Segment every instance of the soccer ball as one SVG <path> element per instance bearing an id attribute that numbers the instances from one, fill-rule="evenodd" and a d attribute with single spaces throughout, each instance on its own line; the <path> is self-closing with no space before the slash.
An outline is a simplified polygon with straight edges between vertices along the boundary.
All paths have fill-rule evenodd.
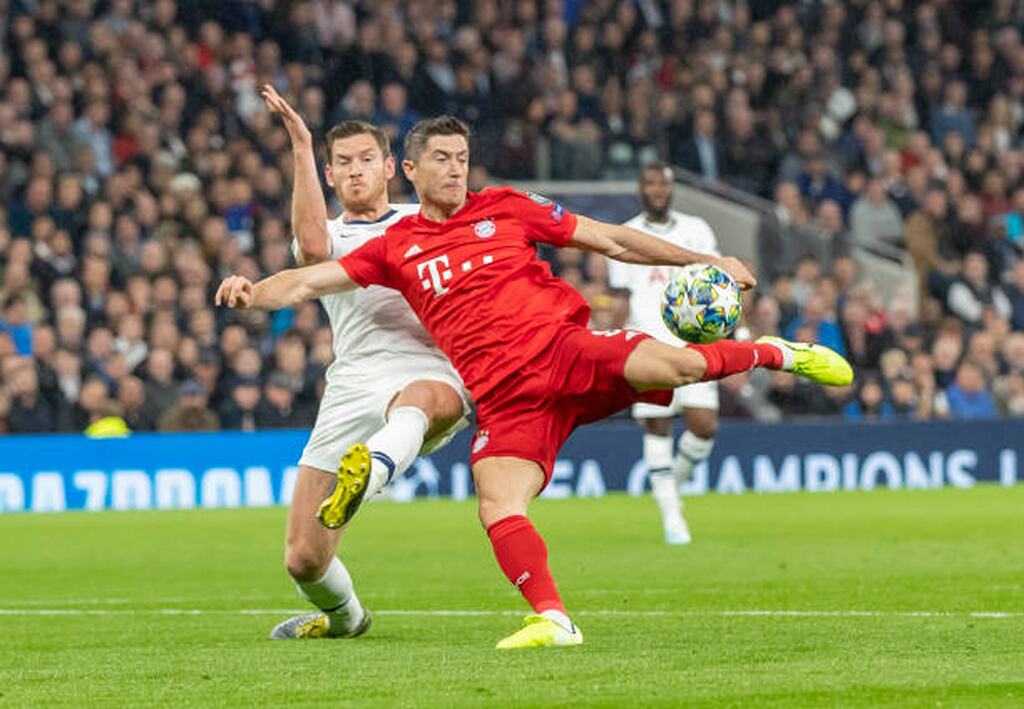
<path id="1" fill-rule="evenodd" d="M 670 280 L 665 290 L 662 305 L 662 317 L 669 330 L 683 340 L 692 343 L 708 343 L 724 338 L 732 332 L 741 316 L 742 304 L 739 288 L 731 276 L 716 266 L 708 264 L 691 264 L 679 269 Z"/>

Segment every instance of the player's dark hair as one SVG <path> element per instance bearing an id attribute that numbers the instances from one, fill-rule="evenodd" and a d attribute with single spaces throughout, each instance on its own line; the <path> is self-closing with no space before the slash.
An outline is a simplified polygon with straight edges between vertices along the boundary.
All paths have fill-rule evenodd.
<path id="1" fill-rule="evenodd" d="M 345 120 L 333 126 L 326 135 L 325 141 L 328 163 L 332 158 L 332 152 L 335 141 L 357 135 L 371 135 L 376 141 L 384 158 L 391 156 L 390 142 L 386 133 L 380 128 L 370 123 L 359 120 Z"/>
<path id="2" fill-rule="evenodd" d="M 469 140 L 471 132 L 467 124 L 451 115 L 446 115 L 419 121 L 406 136 L 404 144 L 404 150 L 405 158 L 413 162 L 418 162 L 430 138 L 436 136 L 460 135 Z"/>

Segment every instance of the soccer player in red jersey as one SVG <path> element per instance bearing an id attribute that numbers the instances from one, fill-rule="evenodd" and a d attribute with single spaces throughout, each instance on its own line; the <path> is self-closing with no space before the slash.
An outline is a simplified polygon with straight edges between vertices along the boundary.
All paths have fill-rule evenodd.
<path id="1" fill-rule="evenodd" d="M 254 284 L 237 275 L 224 280 L 215 298 L 219 305 L 276 309 L 327 293 L 378 285 L 399 290 L 461 375 L 476 404 L 478 431 L 473 440 L 471 460 L 480 516 L 501 569 L 534 609 L 525 627 L 498 643 L 499 649 L 581 644 L 583 635 L 568 617 L 548 565 L 546 545 L 526 515 L 529 503 L 548 483 L 558 450 L 576 427 L 605 417 L 639 400 L 667 405 L 675 388 L 698 381 L 714 380 L 759 366 L 790 371 L 826 384 L 844 385 L 852 381 L 852 370 L 843 358 L 827 348 L 764 338 L 756 343 L 722 341 L 707 345 L 671 346 L 634 331 L 592 331 L 587 328 L 589 309 L 582 297 L 535 256 L 537 242 L 581 248 L 631 263 L 677 266 L 695 262 L 715 262 L 745 287 L 755 286 L 755 279 L 739 260 L 692 252 L 633 229 L 577 216 L 545 198 L 505 188 L 468 192 L 469 128 L 451 116 L 423 120 L 407 135 L 403 168 L 421 201 L 421 212 L 403 219 L 339 261 L 285 271 Z M 339 471 L 339 484 L 351 486 L 353 511 L 364 496 L 370 470 Z"/>

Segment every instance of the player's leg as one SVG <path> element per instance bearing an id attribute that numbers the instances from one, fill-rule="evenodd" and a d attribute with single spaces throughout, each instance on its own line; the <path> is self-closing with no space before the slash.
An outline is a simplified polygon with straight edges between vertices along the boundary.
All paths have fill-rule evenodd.
<path id="1" fill-rule="evenodd" d="M 346 523 L 355 513 L 363 500 L 370 499 L 392 480 L 403 474 L 414 461 L 426 441 L 442 434 L 458 424 L 465 415 L 465 403 L 460 393 L 451 384 L 437 380 L 419 380 L 408 384 L 392 398 L 388 406 L 385 424 L 367 439 L 366 443 L 352 445 L 342 458 L 337 476 L 337 484 L 330 496 L 322 502 L 318 515 L 322 523 L 329 528 L 337 528 Z"/>
<path id="2" fill-rule="evenodd" d="M 638 418 L 644 428 L 643 449 L 644 460 L 647 466 L 652 495 L 659 508 L 662 517 L 664 537 L 667 544 L 687 544 L 691 541 L 689 532 L 683 514 L 678 482 L 673 472 L 673 452 L 672 419 L 664 417 Z M 639 413 L 644 413 L 642 409 L 652 405 L 638 404 Z"/>
<path id="3" fill-rule="evenodd" d="M 321 500 L 329 493 L 334 484 L 334 473 L 301 464 L 294 489 L 288 524 L 285 555 L 285 565 L 300 594 L 322 612 L 292 618 L 276 626 L 270 636 L 274 639 L 332 637 L 352 637 L 362 634 L 369 627 L 370 617 L 357 598 L 350 575 L 336 553 L 342 530 L 330 530 L 323 527 L 316 518 L 316 512 Z"/>
<path id="4" fill-rule="evenodd" d="M 687 406 L 683 412 L 686 430 L 679 440 L 677 454 L 674 460 L 673 471 L 679 483 L 688 480 L 697 466 L 709 457 L 713 449 L 718 426 L 718 408 Z"/>
<path id="5" fill-rule="evenodd" d="M 850 384 L 853 376 L 849 363 L 835 352 L 820 345 L 788 342 L 780 338 L 766 337 L 752 343 L 723 340 L 708 344 L 677 347 L 651 339 L 645 339 L 634 348 L 625 363 L 624 377 L 638 391 L 673 389 L 700 381 L 712 381 L 757 367 L 789 371 L 820 383 L 834 385 Z"/>
<path id="6" fill-rule="evenodd" d="M 441 381 L 422 380 L 410 383 L 395 396 L 389 405 L 386 425 L 368 439 L 367 446 L 373 459 L 371 477 L 367 494 L 372 496 L 393 479 L 400 476 L 410 467 L 426 442 L 443 434 L 457 424 L 465 416 L 465 406 L 462 396 L 452 385 Z"/>
<path id="7" fill-rule="evenodd" d="M 536 462 L 514 457 L 491 457 L 478 460 L 473 464 L 472 471 L 478 499 L 480 521 L 486 530 L 499 566 L 532 607 L 536 615 L 528 617 L 524 628 L 498 643 L 498 649 L 513 649 L 543 646 L 574 645 L 582 643 L 582 633 L 569 619 L 549 567 L 547 547 L 527 516 L 528 505 L 545 485 L 545 475 Z"/>

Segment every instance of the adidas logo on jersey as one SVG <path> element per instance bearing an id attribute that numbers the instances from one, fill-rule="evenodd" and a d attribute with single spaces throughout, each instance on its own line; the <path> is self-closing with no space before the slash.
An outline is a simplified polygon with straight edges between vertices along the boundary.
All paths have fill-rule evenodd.
<path id="1" fill-rule="evenodd" d="M 423 250 L 418 245 L 414 244 L 404 253 L 403 258 L 410 258 L 417 255 L 421 254 Z"/>

